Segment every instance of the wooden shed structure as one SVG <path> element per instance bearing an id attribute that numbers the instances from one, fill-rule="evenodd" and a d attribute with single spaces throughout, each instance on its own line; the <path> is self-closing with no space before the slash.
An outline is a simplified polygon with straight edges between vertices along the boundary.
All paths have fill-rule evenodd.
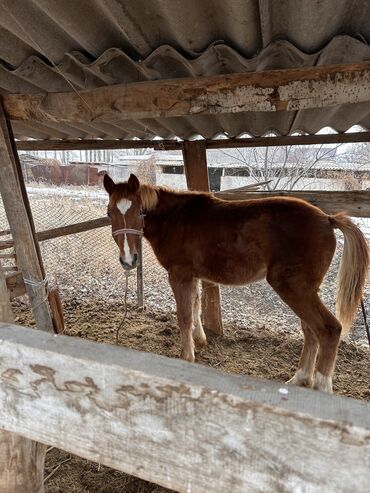
<path id="1" fill-rule="evenodd" d="M 9 222 L 18 263 L 39 329 L 53 334 L 58 311 L 50 308 L 41 254 L 16 150 L 96 149 L 145 147 L 182 150 L 189 190 L 209 190 L 206 151 L 211 148 L 226 147 L 370 141 L 370 1 L 238 0 L 104 0 L 53 1 L 47 0 L 5 0 L 0 2 L 0 191 Z M 289 392 L 282 386 L 214 375 L 198 368 L 146 355 L 136 360 L 129 355 L 78 340 L 75 345 L 42 333 L 30 333 L 10 326 L 12 320 L 5 280 L 0 278 L 0 319 L 9 325 L 0 332 L 0 371 L 2 379 L 0 415 L 0 457 L 0 492 L 43 492 L 42 467 L 46 444 L 52 444 L 180 491 L 206 492 L 212 481 L 214 491 L 306 491 L 350 491 L 355 476 L 357 493 L 367 491 L 369 483 L 370 440 L 369 405 L 300 391 Z M 370 217 L 370 193 L 322 193 L 304 197 L 328 211 L 347 209 L 353 215 Z M 210 330 L 222 334 L 218 286 L 209 285 L 204 292 L 204 321 Z M 187 433 L 194 424 L 194 417 L 207 413 L 214 424 L 227 420 L 224 432 L 208 426 L 206 434 Z M 241 429 L 255 441 L 262 436 L 264 447 L 253 452 Z M 146 409 L 142 423 L 131 418 L 140 405 Z M 336 130 L 336 134 L 315 134 L 325 126 Z M 360 125 L 364 132 L 344 133 L 354 125 Z M 224 195 L 232 199 L 246 196 L 239 191 Z M 206 467 L 199 445 L 212 463 Z M 186 459 L 188 449 L 197 460 L 190 463 Z M 286 438 L 282 441 L 275 429 L 280 429 Z M 324 469 L 334 471 L 329 481 Z M 97 426 L 103 431 L 98 438 L 94 430 Z M 110 427 L 110 419 L 115 423 L 116 435 Z M 327 462 L 321 469 L 317 457 Z M 224 445 L 212 450 L 219 439 Z M 316 446 L 316 454 L 305 453 Z"/>

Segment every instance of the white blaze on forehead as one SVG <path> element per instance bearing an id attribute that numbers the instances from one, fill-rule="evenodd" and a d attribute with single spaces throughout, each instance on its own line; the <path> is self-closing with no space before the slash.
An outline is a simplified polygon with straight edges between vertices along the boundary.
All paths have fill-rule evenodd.
<path id="1" fill-rule="evenodd" d="M 132 203 L 130 200 L 126 199 L 121 199 L 116 204 L 118 209 L 121 213 L 123 216 L 127 211 L 130 207 L 131 207 Z"/>

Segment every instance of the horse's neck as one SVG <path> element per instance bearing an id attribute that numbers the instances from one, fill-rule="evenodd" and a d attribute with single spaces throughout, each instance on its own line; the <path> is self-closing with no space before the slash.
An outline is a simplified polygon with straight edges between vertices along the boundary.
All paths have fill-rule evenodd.
<path id="1" fill-rule="evenodd" d="M 150 211 L 154 217 L 159 215 L 163 216 L 172 215 L 173 211 L 185 206 L 192 198 L 193 194 L 191 192 L 187 193 L 181 193 L 169 190 L 158 190 L 158 201 L 157 205 L 153 211 Z"/>
<path id="2" fill-rule="evenodd" d="M 164 190 L 158 190 L 158 203 L 154 209 L 146 213 L 144 233 L 150 242 L 150 238 L 159 234 L 163 227 L 167 227 L 167 220 L 188 203 L 192 198 L 192 193 L 180 193 Z"/>

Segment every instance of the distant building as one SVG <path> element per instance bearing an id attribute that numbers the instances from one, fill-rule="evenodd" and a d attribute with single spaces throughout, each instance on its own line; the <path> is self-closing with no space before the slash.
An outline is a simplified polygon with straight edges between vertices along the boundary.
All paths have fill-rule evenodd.
<path id="1" fill-rule="evenodd" d="M 39 159 L 26 154 L 20 154 L 23 171 L 28 181 L 43 181 L 55 184 L 92 185 L 99 185 L 104 174 L 108 173 L 115 182 L 126 181 L 131 173 L 135 173 L 141 180 L 149 183 L 168 186 L 178 189 L 187 189 L 182 152 L 156 151 L 149 154 L 124 156 L 114 163 L 94 162 L 90 163 L 74 161 L 65 165 L 54 159 Z M 326 190 L 354 188 L 364 189 L 370 186 L 370 163 L 358 165 L 336 159 L 337 148 L 325 147 L 325 160 L 319 160 L 309 171 L 305 169 L 307 162 L 313 162 L 322 148 L 315 146 L 290 148 L 288 155 L 283 148 L 274 148 L 274 163 L 269 165 L 269 181 L 278 186 L 283 182 L 282 177 L 305 170 L 295 189 L 316 190 Z M 207 151 L 210 189 L 214 191 L 236 188 L 266 180 L 262 162 L 253 168 L 253 177 L 247 162 L 248 154 L 234 149 L 218 150 Z"/>

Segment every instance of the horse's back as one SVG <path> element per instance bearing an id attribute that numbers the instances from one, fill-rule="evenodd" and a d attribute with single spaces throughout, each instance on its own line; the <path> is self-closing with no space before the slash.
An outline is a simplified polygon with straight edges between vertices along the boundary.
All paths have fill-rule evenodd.
<path id="1" fill-rule="evenodd" d="M 331 262 L 335 249 L 335 238 L 329 216 L 319 209 L 300 199 L 282 198 L 273 198 L 237 201 L 225 201 L 206 196 L 197 196 L 192 208 L 187 210 L 189 224 L 187 228 L 188 236 L 186 243 L 191 246 L 192 257 L 191 261 L 197 271 L 210 280 L 221 283 L 238 284 L 253 282 L 268 274 L 271 269 L 278 270 L 297 269 L 316 279 L 321 280 Z"/>

